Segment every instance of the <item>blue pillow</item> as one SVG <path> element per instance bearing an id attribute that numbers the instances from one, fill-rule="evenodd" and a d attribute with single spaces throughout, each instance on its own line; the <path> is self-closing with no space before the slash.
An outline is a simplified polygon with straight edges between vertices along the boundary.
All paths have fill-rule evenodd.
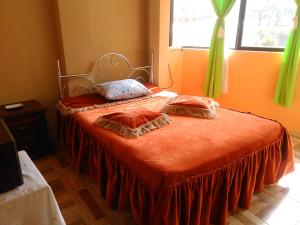
<path id="1" fill-rule="evenodd" d="M 108 82 L 101 83 L 96 85 L 96 89 L 98 93 L 106 99 L 111 100 L 121 100 L 133 98 L 143 96 L 151 92 L 144 86 L 144 85 L 137 81 L 133 79 L 126 79 L 122 80 L 119 80 Z"/>

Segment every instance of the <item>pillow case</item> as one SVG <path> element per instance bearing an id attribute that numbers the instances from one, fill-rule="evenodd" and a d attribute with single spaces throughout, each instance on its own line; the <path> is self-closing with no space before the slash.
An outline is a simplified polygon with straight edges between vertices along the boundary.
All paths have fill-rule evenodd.
<path id="1" fill-rule="evenodd" d="M 129 138 L 136 138 L 140 136 L 148 133 L 154 130 L 162 127 L 169 124 L 171 120 L 166 114 L 159 112 L 152 111 L 146 108 L 140 107 L 133 107 L 135 108 L 130 108 L 123 111 L 118 112 L 114 112 L 100 117 L 96 120 L 96 125 L 97 125 L 106 129 L 111 130 L 124 137 Z"/>
<path id="2" fill-rule="evenodd" d="M 220 106 L 217 102 L 210 98 L 195 96 L 183 95 L 181 95 L 171 99 L 168 103 L 162 110 L 162 112 L 164 112 L 168 114 L 179 115 L 196 117 L 208 119 L 212 119 L 216 118 L 217 114 L 216 113 L 216 106 Z"/>
<path id="3" fill-rule="evenodd" d="M 90 94 L 77 96 L 73 97 L 67 97 L 61 100 L 62 104 L 66 107 L 74 108 L 78 108 L 90 106 L 97 104 L 104 104 L 109 102 L 111 102 L 107 100 L 103 98 L 103 97 L 96 93 L 92 94 Z"/>
<path id="4" fill-rule="evenodd" d="M 108 82 L 101 83 L 96 85 L 95 88 L 98 93 L 106 99 L 111 100 L 121 100 L 133 98 L 143 96 L 148 94 L 151 93 L 144 85 L 137 81 L 133 79 L 125 79 L 123 80 L 119 80 Z"/>

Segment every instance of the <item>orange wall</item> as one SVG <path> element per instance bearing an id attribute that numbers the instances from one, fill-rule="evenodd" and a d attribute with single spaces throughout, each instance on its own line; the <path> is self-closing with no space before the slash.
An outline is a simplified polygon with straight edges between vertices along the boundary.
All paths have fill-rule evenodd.
<path id="1" fill-rule="evenodd" d="M 288 109 L 279 106 L 273 103 L 274 90 L 280 66 L 281 57 L 281 53 L 267 52 L 233 51 L 229 58 L 229 84 L 228 93 L 217 99 L 223 106 L 243 111 L 250 111 L 256 114 L 271 118 L 280 121 L 294 133 L 300 134 L 300 77 L 298 78 L 296 92 L 293 105 Z M 203 95 L 203 89 L 206 67 L 208 59 L 208 50 L 184 49 L 181 75 L 182 77 L 182 85 L 181 92 L 184 94 L 199 95 Z M 170 48 L 170 53 L 173 51 Z"/>
<path id="2" fill-rule="evenodd" d="M 228 93 L 217 99 L 223 106 L 243 111 L 250 111 L 257 114 L 278 120 L 290 129 L 289 130 L 300 135 L 300 77 L 298 78 L 295 97 L 293 105 L 288 109 L 279 106 L 273 103 L 274 90 L 280 66 L 281 57 L 281 53 L 267 52 L 233 51 L 229 58 L 229 86 Z M 157 6 L 156 15 L 159 19 L 158 31 L 156 44 L 159 48 L 158 54 L 159 60 L 159 66 L 157 70 L 157 74 L 160 86 L 166 86 L 169 80 L 169 75 L 167 71 L 167 66 L 170 66 L 174 83 L 171 89 L 183 94 L 199 95 L 203 95 L 203 90 L 206 67 L 208 59 L 208 51 L 196 49 L 174 49 L 168 47 L 169 34 L 170 0 L 161 0 Z"/>
<path id="3" fill-rule="evenodd" d="M 154 77 L 154 83 L 157 84 L 159 83 L 159 69 L 160 59 L 162 58 L 160 54 L 160 49 L 159 49 L 161 41 L 160 29 L 161 25 L 160 20 L 161 19 L 160 12 L 160 6 L 161 2 L 158 0 L 149 0 L 148 3 L 148 16 L 147 20 L 148 28 L 148 46 L 149 54 L 150 52 L 154 54 L 154 65 L 153 69 Z"/>
<path id="4" fill-rule="evenodd" d="M 154 72 L 155 84 L 156 84 L 163 88 L 170 87 L 171 83 L 172 84 L 170 76 L 172 76 L 173 81 L 173 86 L 168 89 L 176 92 L 180 92 L 182 87 L 182 75 L 181 77 L 182 69 L 183 55 L 181 49 L 171 49 L 169 52 L 169 35 L 170 13 L 170 0 L 148 0 L 148 19 L 149 41 L 148 39 L 149 52 L 154 52 Z"/>
<path id="5" fill-rule="evenodd" d="M 0 47 L 1 51 L 0 58 L 0 104 L 6 104 L 31 99 L 36 99 L 49 108 L 47 112 L 48 125 L 51 137 L 55 138 L 56 124 L 55 120 L 56 111 L 54 106 L 58 98 L 58 88 L 56 74 L 57 42 L 56 35 L 54 9 L 52 1 L 28 0 L 29 1 L 3 0 L 0 3 Z"/>
<path id="6" fill-rule="evenodd" d="M 88 72 L 91 68 L 93 62 L 101 55 L 108 52 L 117 52 L 122 53 L 127 57 L 133 66 L 143 66 L 148 63 L 148 39 L 147 18 L 148 12 L 147 1 L 135 0 L 128 0 L 124 1 L 116 0 L 55 0 L 57 1 L 63 52 L 65 59 L 66 73 L 79 73 Z"/>
<path id="7" fill-rule="evenodd" d="M 170 76 L 172 77 L 173 82 L 173 86 L 168 89 L 168 90 L 173 91 L 177 93 L 181 93 L 184 86 L 185 79 L 186 78 L 182 76 L 183 66 L 183 51 L 180 49 L 171 49 L 169 50 L 168 59 L 167 57 L 168 62 L 167 63 L 170 69 L 170 72 L 169 70 L 164 74 L 164 78 L 165 82 L 163 87 L 168 87 L 172 84 Z"/>

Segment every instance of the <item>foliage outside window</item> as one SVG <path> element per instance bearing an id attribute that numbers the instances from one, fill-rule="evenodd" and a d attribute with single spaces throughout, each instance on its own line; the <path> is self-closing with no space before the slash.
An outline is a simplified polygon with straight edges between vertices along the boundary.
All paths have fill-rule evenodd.
<path id="1" fill-rule="evenodd" d="M 225 42 L 227 47 L 237 49 L 260 50 L 282 50 L 284 47 L 293 24 L 293 18 L 295 14 L 296 8 L 294 0 L 237 0 L 232 10 L 226 18 L 226 27 Z M 172 0 L 171 27 L 170 46 L 179 47 L 209 47 L 216 16 L 213 10 L 210 0 Z"/>

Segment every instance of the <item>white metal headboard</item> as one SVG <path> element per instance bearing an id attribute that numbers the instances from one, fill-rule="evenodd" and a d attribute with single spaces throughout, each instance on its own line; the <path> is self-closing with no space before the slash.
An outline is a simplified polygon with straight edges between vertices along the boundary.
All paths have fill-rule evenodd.
<path id="1" fill-rule="evenodd" d="M 129 79 L 127 78 L 135 79 L 143 83 L 146 82 L 153 83 L 153 52 L 151 58 L 151 66 L 136 67 L 132 67 L 129 62 L 127 58 L 123 55 L 119 53 L 107 53 L 98 58 L 93 65 L 91 71 L 87 73 L 82 74 L 78 74 L 62 75 L 59 60 L 57 60 L 58 75 L 58 79 L 60 95 L 61 100 L 65 96 L 66 88 L 70 88 L 69 85 L 71 81 L 76 81 L 75 86 L 85 93 L 92 93 L 94 90 L 94 85 L 98 83 L 121 79 Z"/>

